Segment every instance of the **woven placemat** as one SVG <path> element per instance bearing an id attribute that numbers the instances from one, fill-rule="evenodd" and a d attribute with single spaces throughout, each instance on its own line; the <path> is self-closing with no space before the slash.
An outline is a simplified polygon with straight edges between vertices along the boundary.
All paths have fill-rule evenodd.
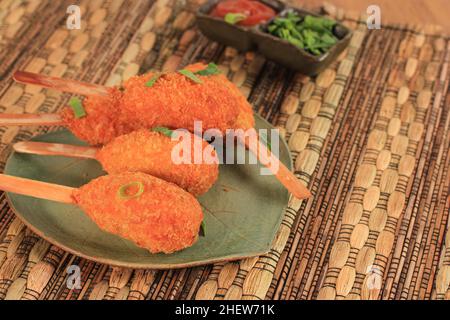
<path id="1" fill-rule="evenodd" d="M 69 95 L 12 82 L 11 73 L 18 69 L 113 85 L 137 73 L 153 69 L 173 70 L 192 61 L 216 61 L 233 82 L 238 85 L 258 112 L 278 127 L 287 141 L 295 160 L 296 175 L 310 186 L 315 198 L 305 201 L 291 200 L 284 220 L 269 254 L 241 261 L 170 271 L 122 269 L 96 263 L 72 255 L 36 236 L 14 217 L 2 193 L 0 197 L 0 299 L 287 299 L 325 298 L 329 299 L 450 298 L 450 237 L 448 232 L 450 164 L 449 143 L 449 40 L 437 34 L 434 28 L 419 29 L 412 26 L 385 26 L 380 30 L 368 30 L 360 18 L 329 7 L 328 11 L 355 31 L 350 46 L 335 63 L 315 78 L 303 76 L 275 64 L 254 53 L 242 54 L 208 40 L 196 30 L 194 13 L 201 1 L 160 0 L 155 2 L 115 0 L 79 1 L 82 11 L 82 30 L 66 30 L 66 9 L 73 1 L 36 0 L 32 1 L 0 0 L 0 112 L 54 112 L 68 101 Z M 6 161 L 12 143 L 55 128 L 12 128 L 0 127 L 1 166 Z M 81 268 L 81 288 L 70 290 L 66 284 L 71 277 L 66 268 L 75 264 Z"/>

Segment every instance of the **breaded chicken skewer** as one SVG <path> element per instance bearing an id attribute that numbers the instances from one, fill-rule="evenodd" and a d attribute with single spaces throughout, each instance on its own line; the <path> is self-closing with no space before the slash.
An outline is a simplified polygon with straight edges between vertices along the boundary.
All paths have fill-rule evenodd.
<path id="1" fill-rule="evenodd" d="M 153 126 L 165 126 L 171 128 L 186 128 L 192 130 L 194 120 L 203 120 L 203 131 L 212 128 L 217 128 L 223 131 L 229 128 L 250 129 L 254 127 L 254 120 L 251 106 L 240 92 L 238 88 L 223 75 L 196 75 L 195 72 L 201 72 L 207 69 L 205 65 L 197 64 L 184 68 L 201 80 L 201 84 L 195 82 L 178 72 L 161 75 L 153 73 L 132 78 L 125 82 L 123 94 L 119 88 L 109 88 L 99 89 L 97 84 L 84 102 L 87 116 L 77 120 L 72 113 L 66 108 L 61 118 L 55 117 L 48 119 L 48 115 L 27 116 L 23 118 L 19 115 L 0 115 L 0 125 L 35 125 L 39 123 L 39 116 L 46 125 L 66 125 L 75 135 L 93 144 L 103 144 L 117 136 L 127 133 L 142 127 L 149 128 Z M 301 199 L 310 197 L 312 193 L 260 142 L 255 130 L 250 130 L 254 138 L 258 140 L 258 145 L 251 144 L 248 139 L 238 138 L 276 177 L 295 197 Z M 39 84 L 43 86 L 76 93 L 88 94 L 93 86 L 89 84 L 80 89 L 83 84 L 76 81 L 71 84 L 63 84 L 65 80 L 37 75 L 32 82 L 33 74 L 20 72 L 16 72 L 14 77 L 17 82 Z M 269 154 L 269 157 L 262 158 L 261 154 Z M 195 108 L 191 106 L 191 101 L 195 101 Z"/>
<path id="2" fill-rule="evenodd" d="M 78 205 L 102 230 L 132 241 L 137 245 L 148 250 L 152 253 L 170 253 L 184 249 L 191 246 L 196 242 L 203 218 L 203 214 L 200 205 L 193 195 L 173 184 L 149 175 L 141 173 L 121 173 L 123 174 L 103 176 L 93 180 L 78 189 L 49 183 L 0 174 L 0 189 L 9 192 L 65 203 Z"/>
<path id="3" fill-rule="evenodd" d="M 94 159 L 100 162 L 104 170 L 110 174 L 116 174 L 124 172 L 142 172 L 173 183 L 197 196 L 206 193 L 212 186 L 218 178 L 218 165 L 219 161 L 213 147 L 199 137 L 189 133 L 192 142 L 196 139 L 201 140 L 203 153 L 210 153 L 210 159 L 216 161 L 210 162 L 194 163 L 194 153 L 191 151 L 191 162 L 175 164 L 172 158 L 172 153 L 177 143 L 168 136 L 172 134 L 169 129 L 159 128 L 161 132 L 156 132 L 145 129 L 138 130 L 131 133 L 114 138 L 111 142 L 100 148 L 51 143 L 25 141 L 14 144 L 13 148 L 16 152 L 33 154 L 66 156 L 87 159 Z"/>
<path id="4" fill-rule="evenodd" d="M 217 129 L 224 134 L 227 129 L 248 129 L 254 127 L 254 121 L 252 107 L 236 86 L 229 81 L 224 75 L 220 74 L 217 68 L 198 63 L 188 66 L 179 72 L 162 73 L 152 72 L 139 76 L 132 77 L 123 83 L 122 87 L 105 88 L 101 91 L 101 86 L 88 84 L 84 89 L 79 81 L 64 85 L 64 81 L 57 78 L 37 75 L 33 79 L 33 73 L 15 72 L 14 79 L 19 82 L 33 84 L 39 84 L 45 87 L 56 85 L 55 89 L 76 93 L 89 94 L 80 107 L 84 109 L 84 114 L 78 116 L 71 107 L 64 108 L 60 114 L 63 123 L 78 137 L 92 145 L 100 145 L 111 141 L 114 137 L 128 133 L 141 128 L 166 127 L 173 129 L 182 128 L 194 131 L 194 121 L 201 121 L 203 131 L 210 129 Z"/>

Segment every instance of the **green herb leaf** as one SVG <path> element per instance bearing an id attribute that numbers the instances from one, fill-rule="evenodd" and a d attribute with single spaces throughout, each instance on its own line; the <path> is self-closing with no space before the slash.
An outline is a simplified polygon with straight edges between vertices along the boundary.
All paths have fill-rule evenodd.
<path id="1" fill-rule="evenodd" d="M 246 19 L 247 17 L 245 14 L 241 13 L 227 13 L 224 17 L 224 21 L 228 23 L 233 25 L 237 23 Z"/>
<path id="2" fill-rule="evenodd" d="M 75 118 L 79 119 L 80 118 L 84 117 L 87 115 L 85 110 L 79 98 L 71 98 L 69 102 L 69 105 L 72 109 L 74 113 Z"/>
<path id="3" fill-rule="evenodd" d="M 144 185 L 142 182 L 138 181 L 133 181 L 135 182 L 131 182 L 120 187 L 117 193 L 117 195 L 120 199 L 125 200 L 136 198 L 143 194 L 144 190 Z M 127 190 L 133 186 L 137 186 L 138 188 L 137 192 L 135 194 L 131 195 L 127 194 Z"/>
<path id="4" fill-rule="evenodd" d="M 205 69 L 201 70 L 195 72 L 196 75 L 206 76 L 218 74 L 220 73 L 220 71 L 215 63 L 209 63 L 207 67 Z"/>
<path id="5" fill-rule="evenodd" d="M 163 134 L 170 138 L 171 136 L 172 138 L 173 130 L 170 129 L 166 127 L 156 127 L 151 130 L 154 132 L 158 132 Z"/>
<path id="6" fill-rule="evenodd" d="M 145 84 L 146 87 L 152 87 L 156 82 L 163 74 L 159 72 L 158 72 L 154 74 Z"/>
<path id="7" fill-rule="evenodd" d="M 272 34 L 287 41 L 292 44 L 300 48 L 305 50 L 314 55 L 320 55 L 324 53 L 338 41 L 338 40 L 333 33 L 333 28 L 336 23 L 335 21 L 325 18 L 307 15 L 304 17 L 300 17 L 297 12 L 292 11 L 287 13 L 285 17 L 279 17 L 274 19 L 267 28 L 267 31 Z"/>
<path id="8" fill-rule="evenodd" d="M 268 137 L 266 133 L 265 132 L 261 132 L 260 135 L 260 137 L 263 143 L 267 148 L 270 152 L 271 150 L 271 144 L 268 140 Z"/>
<path id="9" fill-rule="evenodd" d="M 326 18 L 316 17 L 308 15 L 304 17 L 303 25 L 308 28 L 316 31 L 320 31 L 324 32 L 331 31 L 335 23 L 334 21 Z"/>
<path id="10" fill-rule="evenodd" d="M 304 48 L 303 40 L 302 42 L 301 40 L 291 36 L 286 39 L 292 44 L 298 47 L 303 48 Z"/>
<path id="11" fill-rule="evenodd" d="M 274 33 L 278 27 L 277 25 L 273 24 L 269 26 L 268 25 L 268 29 L 269 33 Z"/>
<path id="12" fill-rule="evenodd" d="M 323 45 L 327 45 L 330 46 L 336 43 L 337 41 L 335 37 L 328 34 L 323 34 L 320 39 L 321 40 Z"/>
<path id="13" fill-rule="evenodd" d="M 202 83 L 201 79 L 196 76 L 192 71 L 184 69 L 180 70 L 178 72 L 183 75 L 190 79 L 196 83 Z"/>
<path id="14" fill-rule="evenodd" d="M 292 12 L 288 12 L 287 17 L 289 20 L 295 23 L 297 23 L 301 21 L 302 20 L 301 17 L 299 17 L 296 13 L 291 11 Z"/>
<path id="15" fill-rule="evenodd" d="M 204 220 L 203 220 L 201 224 L 199 233 L 202 237 L 206 236 L 206 226 Z"/>

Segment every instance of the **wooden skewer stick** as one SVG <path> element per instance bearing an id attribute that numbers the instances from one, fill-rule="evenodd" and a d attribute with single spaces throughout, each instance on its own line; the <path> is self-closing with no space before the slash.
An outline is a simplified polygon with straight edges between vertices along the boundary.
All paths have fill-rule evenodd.
<path id="1" fill-rule="evenodd" d="M 278 180 L 296 197 L 300 199 L 308 198 L 312 195 L 307 188 L 295 177 L 295 175 L 274 156 L 268 153 L 268 149 L 261 142 L 256 148 L 246 140 L 245 146 L 253 153 L 258 156 L 262 154 L 268 154 L 269 161 L 266 159 L 259 158 L 260 162 L 271 170 Z M 53 156 L 63 156 L 87 159 L 95 159 L 98 149 L 93 147 L 87 147 L 53 143 L 31 142 L 19 142 L 13 145 L 13 149 L 17 152 L 23 153 Z M 243 143 L 243 138 L 240 142 Z"/>
<path id="2" fill-rule="evenodd" d="M 257 157 L 259 161 L 269 169 L 286 189 L 294 196 L 299 199 L 305 199 L 311 197 L 311 193 L 289 169 L 270 151 L 266 147 L 265 145 L 258 140 L 257 146 L 249 142 L 249 139 L 245 139 L 240 136 L 238 138 L 240 142 L 244 144 L 248 150 L 249 150 Z M 261 156 L 262 154 L 267 154 L 267 159 Z"/>
<path id="3" fill-rule="evenodd" d="M 73 192 L 76 189 L 70 187 L 54 184 L 28 179 L 6 175 L 4 174 L 0 174 L 0 189 L 5 191 L 34 197 L 44 199 L 70 204 L 74 204 L 75 202 L 72 196 Z"/>
<path id="4" fill-rule="evenodd" d="M 34 142 L 28 141 L 26 142 L 18 142 L 13 145 L 13 149 L 17 152 L 22 153 L 42 155 L 49 156 L 63 156 L 86 159 L 95 159 L 98 149 L 93 147 L 77 146 L 65 144 L 52 143 Z"/>
<path id="5" fill-rule="evenodd" d="M 64 125 L 64 122 L 58 114 L 36 114 L 38 115 L 30 114 L 0 114 L 0 126 L 25 126 L 56 125 Z"/>
<path id="6" fill-rule="evenodd" d="M 33 73 L 22 71 L 16 71 L 13 76 L 14 80 L 20 83 L 38 85 L 43 87 L 76 94 L 85 95 L 101 95 L 105 96 L 109 94 L 109 90 L 108 87 L 103 86 L 69 79 L 65 79 L 54 77 Z"/>

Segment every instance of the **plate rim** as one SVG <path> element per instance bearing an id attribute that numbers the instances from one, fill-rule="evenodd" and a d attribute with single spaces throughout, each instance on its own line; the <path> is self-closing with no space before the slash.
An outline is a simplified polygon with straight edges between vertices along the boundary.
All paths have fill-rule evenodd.
<path id="1" fill-rule="evenodd" d="M 150 269 L 167 270 L 187 268 L 227 261 L 234 261 L 266 254 L 270 251 L 270 248 L 261 252 L 257 252 L 246 255 L 230 255 L 222 258 L 212 259 L 188 263 L 167 264 L 145 263 L 122 262 L 118 260 L 98 257 L 87 255 L 76 250 L 68 247 L 54 239 L 50 236 L 46 235 L 41 231 L 36 228 L 20 215 L 16 209 L 12 204 L 8 193 L 5 192 L 7 201 L 12 211 L 21 221 L 28 228 L 40 237 L 47 241 L 52 245 L 56 246 L 72 254 L 90 261 L 110 265 L 116 267 L 130 268 L 135 269 Z"/>
<path id="2" fill-rule="evenodd" d="M 166 270 L 186 268 L 199 266 L 223 262 L 234 261 L 259 256 L 266 254 L 271 250 L 272 244 L 280 228 L 280 226 L 285 216 L 291 194 L 287 192 L 287 202 L 282 211 L 282 216 L 268 245 L 264 250 L 252 252 L 247 254 L 234 254 L 222 257 L 187 263 L 165 264 L 149 263 L 126 262 L 115 259 L 104 258 L 88 255 L 71 248 L 47 235 L 26 220 L 15 207 L 10 197 L 11 192 L 4 192 L 8 205 L 17 218 L 19 218 L 24 225 L 37 235 L 50 243 L 76 256 L 98 263 L 106 264 L 111 266 L 138 269 L 153 269 Z M 290 171 L 293 167 L 293 158 L 287 143 L 283 137 L 279 134 L 279 138 L 288 152 L 289 163 L 286 165 Z M 271 123 L 258 114 L 254 113 L 254 116 L 258 118 L 258 120 L 263 122 L 273 128 L 275 128 Z M 6 160 L 4 170 L 5 170 L 10 159 L 16 152 L 12 151 Z M 32 138 L 52 132 L 47 132 L 36 136 L 30 137 Z M 53 132 L 59 131 L 58 129 Z"/>

